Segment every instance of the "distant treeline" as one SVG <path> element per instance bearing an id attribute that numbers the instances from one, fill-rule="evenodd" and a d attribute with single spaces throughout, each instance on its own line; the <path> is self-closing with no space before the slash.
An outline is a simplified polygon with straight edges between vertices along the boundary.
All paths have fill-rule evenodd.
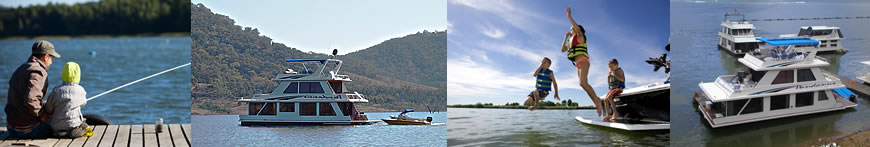
<path id="1" fill-rule="evenodd" d="M 71 36 L 86 35 L 130 35 L 152 33 L 183 32 L 190 32 L 190 8 L 191 4 L 189 0 L 102 0 L 98 2 L 88 2 L 71 5 L 62 3 L 52 3 L 22 7 L 0 7 L 0 37 L 17 36 L 25 36 L 30 37 L 52 35 L 67 35 Z"/>
<path id="2" fill-rule="evenodd" d="M 508 109 L 528 109 L 529 105 L 521 105 L 515 102 L 513 103 L 507 103 L 504 105 L 495 105 L 491 103 L 462 104 L 448 105 L 448 107 L 457 108 L 485 108 Z M 562 100 L 562 102 L 545 101 L 541 102 L 540 107 L 535 109 L 597 109 L 593 106 L 579 106 L 579 103 L 573 102 L 569 99 L 570 100 Z"/>

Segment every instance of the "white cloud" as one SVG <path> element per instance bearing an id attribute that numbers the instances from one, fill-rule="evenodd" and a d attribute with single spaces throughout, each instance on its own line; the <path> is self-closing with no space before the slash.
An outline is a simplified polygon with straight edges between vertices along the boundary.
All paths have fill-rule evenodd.
<path id="1" fill-rule="evenodd" d="M 501 39 L 505 37 L 506 33 L 505 34 L 502 30 L 494 28 L 482 28 L 482 33 L 487 36 L 491 38 L 497 39 Z"/>
<path id="2" fill-rule="evenodd" d="M 539 37 L 548 37 L 537 26 L 549 24 L 558 24 L 560 21 L 554 18 L 547 17 L 534 11 L 531 11 L 518 7 L 509 1 L 503 0 L 486 1 L 480 0 L 450 0 L 449 2 L 453 4 L 465 6 L 481 11 L 493 14 L 497 16 L 502 20 L 515 27 L 530 34 L 533 34 Z"/>
<path id="3" fill-rule="evenodd" d="M 530 74 L 526 76 L 515 74 L 508 74 L 497 68 L 489 66 L 493 64 L 479 64 L 469 56 L 464 56 L 458 59 L 447 59 L 448 75 L 448 96 L 450 99 L 465 98 L 472 98 L 486 96 L 502 95 L 512 93 L 521 93 L 533 88 L 532 84 L 534 81 Z"/>

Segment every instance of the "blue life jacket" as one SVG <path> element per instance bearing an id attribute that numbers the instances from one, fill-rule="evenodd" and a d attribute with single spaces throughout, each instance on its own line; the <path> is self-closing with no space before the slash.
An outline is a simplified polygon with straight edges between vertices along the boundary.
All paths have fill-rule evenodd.
<path id="1" fill-rule="evenodd" d="M 552 71 L 549 69 L 541 69 L 536 76 L 536 88 L 539 90 L 550 91 L 551 89 L 552 80 L 550 77 Z"/>

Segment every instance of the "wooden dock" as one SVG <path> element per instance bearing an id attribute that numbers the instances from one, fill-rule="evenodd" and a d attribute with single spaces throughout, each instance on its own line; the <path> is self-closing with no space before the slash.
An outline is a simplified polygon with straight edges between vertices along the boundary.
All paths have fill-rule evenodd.
<path id="1" fill-rule="evenodd" d="M 859 82 L 839 75 L 825 70 L 822 70 L 825 74 L 830 75 L 832 75 L 840 79 L 843 84 L 850 90 L 855 93 L 861 96 L 861 97 L 870 98 L 870 86 L 863 84 Z"/>
<path id="2" fill-rule="evenodd" d="M 156 133 L 155 124 L 145 124 L 143 125 L 103 125 L 91 126 L 93 129 L 93 136 L 87 137 L 81 137 L 73 139 L 57 138 L 35 139 L 19 139 L 9 136 L 6 132 L 6 127 L 0 128 L 2 131 L 0 146 L 20 145 L 22 143 L 39 146 L 70 147 L 144 147 L 190 147 L 191 129 L 191 124 L 165 124 L 162 133 Z"/>

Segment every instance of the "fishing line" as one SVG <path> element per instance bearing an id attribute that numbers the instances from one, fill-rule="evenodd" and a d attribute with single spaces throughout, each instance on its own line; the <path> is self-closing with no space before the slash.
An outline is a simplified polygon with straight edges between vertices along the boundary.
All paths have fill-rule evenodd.
<path id="1" fill-rule="evenodd" d="M 131 82 L 125 84 L 120 86 L 103 92 L 89 98 L 87 98 L 87 101 L 97 98 L 101 96 L 119 89 L 136 83 L 147 79 L 161 74 L 187 66 L 188 66 L 192 63 L 188 63 L 181 65 L 162 71 L 145 77 Z"/>

